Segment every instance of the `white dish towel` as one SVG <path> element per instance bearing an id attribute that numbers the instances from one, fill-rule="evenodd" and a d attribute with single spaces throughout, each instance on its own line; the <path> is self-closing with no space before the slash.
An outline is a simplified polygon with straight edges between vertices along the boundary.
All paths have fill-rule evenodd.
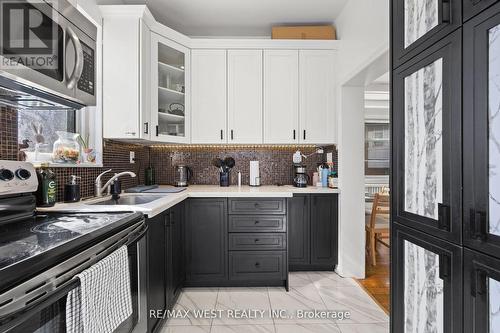
<path id="1" fill-rule="evenodd" d="M 81 273 L 76 276 L 80 279 L 80 286 L 72 290 L 68 293 L 66 305 L 66 327 L 68 333 L 111 333 L 126 319 L 132 314 L 132 307 L 130 281 L 127 247 L 123 246 Z"/>

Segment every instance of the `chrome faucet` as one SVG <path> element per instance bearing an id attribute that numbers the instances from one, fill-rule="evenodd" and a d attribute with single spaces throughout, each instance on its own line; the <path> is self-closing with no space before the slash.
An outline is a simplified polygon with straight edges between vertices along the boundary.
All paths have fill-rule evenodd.
<path id="1" fill-rule="evenodd" d="M 101 177 L 105 174 L 113 170 L 109 169 L 98 175 L 95 181 L 95 194 L 98 198 L 99 197 L 103 196 L 103 192 L 107 189 L 107 194 L 110 195 L 111 193 L 111 186 L 110 186 L 115 180 L 124 175 L 128 175 L 134 178 L 136 175 L 135 173 L 128 171 L 123 172 L 119 173 L 116 174 L 107 181 L 104 186 L 102 184 Z"/>

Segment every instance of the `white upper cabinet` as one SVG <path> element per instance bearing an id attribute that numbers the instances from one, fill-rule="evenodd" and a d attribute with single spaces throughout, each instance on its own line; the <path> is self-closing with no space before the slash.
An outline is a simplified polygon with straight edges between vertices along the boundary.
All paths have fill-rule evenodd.
<path id="1" fill-rule="evenodd" d="M 173 143 L 190 143 L 190 100 L 189 96 L 190 90 L 190 50 L 183 46 L 155 33 L 152 33 L 151 40 L 151 122 L 154 133 L 152 133 L 152 140 L 157 141 Z"/>
<path id="2" fill-rule="evenodd" d="M 227 127 L 227 112 L 226 108 L 227 94 L 227 75 L 226 50 L 191 50 L 191 66 L 192 74 L 191 87 L 192 143 L 199 144 L 214 144 L 227 143 L 228 136 Z"/>
<path id="3" fill-rule="evenodd" d="M 105 138 L 155 141 L 169 143 L 220 144 L 336 144 L 336 101 L 335 97 L 336 81 L 336 41 L 282 41 L 246 39 L 229 40 L 192 39 L 156 22 L 145 5 L 100 5 L 103 18 L 103 132 Z"/>
<path id="4" fill-rule="evenodd" d="M 264 143 L 269 144 L 286 144 L 299 142 L 299 96 L 299 61 L 298 50 L 264 50 Z"/>
<path id="5" fill-rule="evenodd" d="M 228 143 L 243 144 L 257 144 L 263 142 L 263 136 L 262 125 L 263 121 L 262 104 L 263 98 L 262 83 L 262 50 L 227 50 L 228 68 L 228 135 Z"/>
<path id="6" fill-rule="evenodd" d="M 150 96 L 149 98 L 150 30 L 147 21 L 152 19 L 148 11 L 140 8 L 136 11 L 132 11 L 126 6 L 101 6 L 101 11 L 103 15 L 103 108 L 103 134 L 104 138 L 125 139 L 150 139 Z"/>
<path id="7" fill-rule="evenodd" d="M 300 135 L 300 143 L 309 144 L 330 144 L 336 142 L 336 132 L 335 83 L 335 74 L 336 53 L 332 50 L 299 50 L 299 113 Z"/>

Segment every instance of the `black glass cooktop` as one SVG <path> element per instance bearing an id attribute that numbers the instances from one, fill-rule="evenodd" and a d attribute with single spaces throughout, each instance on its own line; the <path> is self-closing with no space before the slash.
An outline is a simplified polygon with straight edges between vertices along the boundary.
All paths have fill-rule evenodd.
<path id="1" fill-rule="evenodd" d="M 122 225 L 129 225 L 131 221 L 142 218 L 140 213 L 95 213 L 91 214 L 85 213 L 39 215 L 6 225 L 0 225 L 0 276 L 5 277 L 8 271 L 18 271 L 19 266 L 36 265 L 45 260 L 45 266 L 49 266 L 57 261 L 57 256 L 65 255 L 63 251 L 80 248 L 108 232 L 118 229 Z"/>

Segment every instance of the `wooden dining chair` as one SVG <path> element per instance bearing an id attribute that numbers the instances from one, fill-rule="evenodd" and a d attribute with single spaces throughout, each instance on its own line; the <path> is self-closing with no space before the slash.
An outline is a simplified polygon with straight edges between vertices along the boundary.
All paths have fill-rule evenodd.
<path id="1" fill-rule="evenodd" d="M 389 247 L 389 222 L 390 200 L 390 196 L 388 192 L 381 192 L 379 193 L 375 193 L 372 206 L 371 213 L 365 216 L 365 226 L 367 242 L 367 249 L 373 266 L 376 266 L 376 250 L 377 242 Z"/>

